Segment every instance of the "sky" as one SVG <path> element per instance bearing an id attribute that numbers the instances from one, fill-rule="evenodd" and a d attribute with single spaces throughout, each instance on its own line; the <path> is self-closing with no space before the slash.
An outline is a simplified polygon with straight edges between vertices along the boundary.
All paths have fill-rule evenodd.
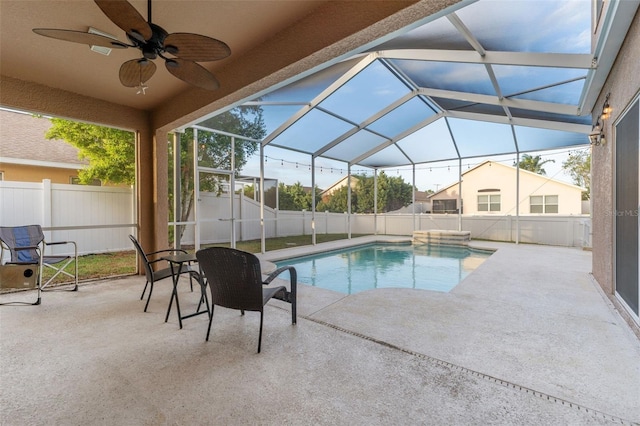
<path id="1" fill-rule="evenodd" d="M 265 150 L 265 178 L 276 179 L 280 182 L 289 185 L 299 182 L 305 186 L 311 186 L 310 156 L 291 151 L 267 146 Z M 458 160 L 440 163 L 428 163 L 416 165 L 416 187 L 421 191 L 431 190 L 435 191 L 458 181 Z M 569 183 L 573 183 L 571 178 L 562 168 L 562 164 L 569 156 L 571 152 L 584 151 L 589 147 L 536 152 L 529 155 L 541 155 L 543 160 L 554 160 L 543 165 L 548 177 Z M 321 189 L 325 189 L 346 176 L 347 172 L 347 167 L 345 163 L 319 158 L 316 162 L 316 185 Z M 514 154 L 492 157 L 487 157 L 468 159 L 462 161 L 463 172 L 487 160 L 494 161 L 513 166 L 516 158 Z M 240 174 L 260 177 L 260 166 L 259 153 L 250 158 Z M 385 173 L 390 176 L 402 176 L 405 182 L 412 183 L 412 167 L 395 168 L 385 169 Z M 365 167 L 354 166 L 351 174 L 366 173 L 372 177 L 373 170 Z"/>

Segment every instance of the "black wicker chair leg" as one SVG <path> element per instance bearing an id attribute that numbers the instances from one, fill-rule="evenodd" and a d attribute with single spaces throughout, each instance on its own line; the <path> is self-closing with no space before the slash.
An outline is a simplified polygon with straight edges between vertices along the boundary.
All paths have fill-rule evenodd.
<path id="1" fill-rule="evenodd" d="M 149 290 L 149 292 L 146 304 L 145 305 L 144 312 L 147 312 L 147 310 L 151 297 L 153 289 L 153 283 L 151 283 Z"/>
<path id="2" fill-rule="evenodd" d="M 259 337 L 258 348 L 257 352 L 260 353 L 261 351 L 261 341 L 262 337 L 263 321 L 263 310 L 261 310 L 260 313 L 260 326 Z"/>
<path id="3" fill-rule="evenodd" d="M 140 300 L 143 300 L 144 296 L 144 295 L 146 292 L 147 286 L 148 288 L 149 281 L 147 280 L 144 287 L 143 291 L 141 295 Z"/>
<path id="4" fill-rule="evenodd" d="M 207 340 L 208 342 L 210 333 L 212 322 L 214 310 L 214 305 L 212 305 L 211 308 L 209 320 L 209 323 L 206 338 L 206 342 Z"/>

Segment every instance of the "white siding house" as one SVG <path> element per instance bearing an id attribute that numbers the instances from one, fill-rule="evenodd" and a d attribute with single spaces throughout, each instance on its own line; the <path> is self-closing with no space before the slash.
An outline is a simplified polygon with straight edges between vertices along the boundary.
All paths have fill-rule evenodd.
<path id="1" fill-rule="evenodd" d="M 461 191 L 462 207 L 462 214 L 481 214 L 516 215 L 516 168 L 496 162 L 486 161 L 462 174 L 462 187 Z M 582 214 L 582 206 L 581 195 L 586 189 L 541 175 L 520 169 L 520 179 L 519 177 L 520 214 L 544 214 L 577 215 Z M 458 200 L 459 186 L 457 182 L 442 189 L 431 196 L 432 208 L 432 213 L 456 213 L 458 208 Z"/>

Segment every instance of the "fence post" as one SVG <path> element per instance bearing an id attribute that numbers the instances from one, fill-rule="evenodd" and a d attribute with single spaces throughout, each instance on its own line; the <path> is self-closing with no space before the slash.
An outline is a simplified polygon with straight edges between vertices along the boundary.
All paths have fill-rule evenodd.
<path id="1" fill-rule="evenodd" d="M 42 227 L 47 228 L 52 226 L 52 185 L 50 179 L 43 179 L 42 184 L 43 209 L 42 214 Z"/>
<path id="2" fill-rule="evenodd" d="M 329 224 L 329 217 L 328 212 L 329 211 L 325 210 L 325 234 L 328 234 Z"/>
<path id="3" fill-rule="evenodd" d="M 279 208 L 275 208 L 274 210 L 275 226 L 275 237 L 279 237 L 279 225 L 278 227 L 279 219 Z"/>
<path id="4" fill-rule="evenodd" d="M 302 234 L 303 236 L 306 235 L 306 210 L 303 209 L 302 212 Z"/>

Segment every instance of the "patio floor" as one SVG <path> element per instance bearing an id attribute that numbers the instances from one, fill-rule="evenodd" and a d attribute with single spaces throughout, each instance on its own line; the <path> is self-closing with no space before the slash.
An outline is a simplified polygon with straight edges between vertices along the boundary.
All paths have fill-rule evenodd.
<path id="1" fill-rule="evenodd" d="M 210 342 L 205 342 L 207 316 L 187 318 L 181 331 L 174 310 L 167 324 L 164 319 L 171 283 L 159 282 L 146 314 L 139 299 L 145 278 L 134 277 L 84 284 L 77 293 L 44 292 L 41 306 L 0 306 L 0 423 L 4 425 L 46 425 L 339 424 L 364 425 L 417 424 L 599 424 L 640 422 L 640 343 L 590 276 L 592 253 L 570 248 L 481 242 L 498 250 L 450 293 L 405 289 L 379 289 L 349 296 L 310 286 L 300 285 L 298 325 L 292 327 L 287 305 L 274 300 L 266 307 L 262 354 L 256 354 L 259 315 L 216 308 Z M 199 295 L 181 287 L 182 312 L 194 309 Z M 1 295 L 0 302 L 23 300 L 34 294 L 24 292 Z M 267 261 L 283 254 L 273 251 L 264 256 Z M 310 248 L 293 248 L 296 255 Z"/>

